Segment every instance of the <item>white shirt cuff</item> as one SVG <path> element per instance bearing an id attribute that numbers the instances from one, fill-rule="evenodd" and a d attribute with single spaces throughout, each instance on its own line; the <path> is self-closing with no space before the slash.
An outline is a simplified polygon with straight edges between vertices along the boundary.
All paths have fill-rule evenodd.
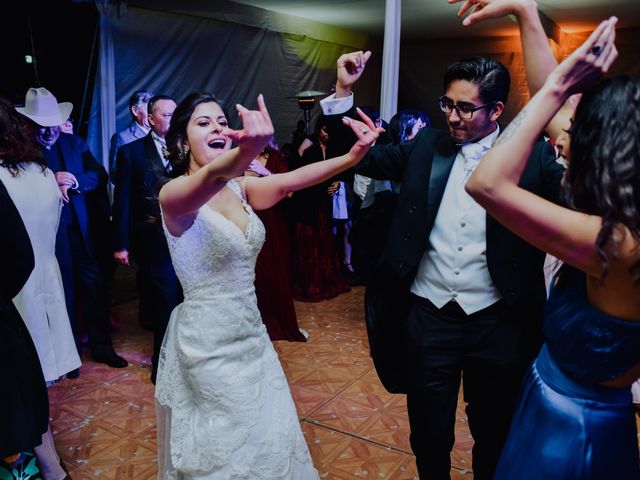
<path id="1" fill-rule="evenodd" d="M 366 194 L 368 186 L 371 182 L 371 178 L 357 174 L 355 174 L 354 177 L 353 190 L 356 195 L 362 200 L 363 200 Z"/>
<path id="2" fill-rule="evenodd" d="M 353 107 L 354 103 L 354 96 L 352 92 L 349 97 L 335 98 L 335 93 L 320 101 L 320 105 L 325 115 L 335 115 L 342 114 L 348 111 Z"/>

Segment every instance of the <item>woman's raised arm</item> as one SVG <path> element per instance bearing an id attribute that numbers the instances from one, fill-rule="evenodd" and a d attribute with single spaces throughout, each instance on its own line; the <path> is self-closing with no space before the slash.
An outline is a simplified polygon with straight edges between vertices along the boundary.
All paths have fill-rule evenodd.
<path id="1" fill-rule="evenodd" d="M 225 127 L 220 130 L 220 134 L 233 139 L 238 146 L 224 153 L 211 162 L 194 171 L 169 182 L 161 189 L 159 198 L 166 224 L 178 222 L 190 225 L 198 209 L 203 205 L 214 195 L 231 179 L 241 176 L 253 159 L 257 157 L 266 145 L 273 134 L 273 126 L 261 94 L 258 98 L 259 111 L 251 111 L 237 104 L 237 109 L 243 125 L 242 130 L 235 130 Z M 195 162 L 203 160 L 190 157 Z M 193 155 L 192 150 L 189 155 Z"/>
<path id="2" fill-rule="evenodd" d="M 252 207 L 257 210 L 269 208 L 291 192 L 300 190 L 322 182 L 353 166 L 361 160 L 384 129 L 375 127 L 374 123 L 361 110 L 357 109 L 362 121 L 344 117 L 343 122 L 351 127 L 358 139 L 349 152 L 341 156 L 310 164 L 289 172 L 260 178 L 254 177 L 245 177 L 244 181 L 248 200 Z"/>
<path id="3" fill-rule="evenodd" d="M 609 68 L 618 55 L 614 44 L 616 19 L 612 18 L 601 23 L 588 40 L 551 73 L 544 85 L 505 130 L 481 162 L 466 184 L 466 190 L 490 215 L 516 234 L 535 246 L 597 277 L 602 274 L 602 263 L 598 253 L 595 240 L 601 228 L 602 218 L 578 212 L 556 205 L 518 186 L 519 181 L 533 146 L 541 130 L 570 96 L 595 83 Z"/>

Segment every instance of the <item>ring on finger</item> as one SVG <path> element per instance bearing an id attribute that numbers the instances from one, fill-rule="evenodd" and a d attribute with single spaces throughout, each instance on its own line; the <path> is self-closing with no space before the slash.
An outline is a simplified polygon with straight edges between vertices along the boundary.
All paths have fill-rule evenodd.
<path id="1" fill-rule="evenodd" d="M 367 135 L 369 132 L 369 130 L 365 128 L 361 128 L 363 129 L 361 131 L 363 135 Z"/>
<path id="2" fill-rule="evenodd" d="M 601 54 L 602 50 L 602 46 L 600 45 L 595 45 L 591 48 L 591 52 L 594 56 L 598 57 Z"/>

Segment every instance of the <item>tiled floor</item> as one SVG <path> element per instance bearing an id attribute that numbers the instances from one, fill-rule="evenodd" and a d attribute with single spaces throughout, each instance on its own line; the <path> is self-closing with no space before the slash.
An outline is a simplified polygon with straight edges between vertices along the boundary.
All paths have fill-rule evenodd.
<path id="1" fill-rule="evenodd" d="M 408 443 L 408 425 L 404 395 L 388 395 L 379 382 L 369 356 L 362 312 L 363 287 L 356 287 L 350 292 L 330 301 L 318 303 L 296 303 L 300 325 L 311 334 L 308 343 L 275 342 L 275 345 L 288 378 L 301 422 L 313 459 L 322 479 L 417 479 L 414 459 Z M 63 380 L 49 389 L 53 433 L 58 450 L 74 480 L 105 479 L 156 479 L 156 432 L 153 387 L 149 380 L 152 335 L 137 326 L 137 302 L 133 300 L 116 305 L 112 310 L 120 320 L 120 326 L 112 333 L 116 349 L 131 362 L 127 369 L 112 369 L 84 358 L 80 377 L 75 380 Z M 452 456 L 452 479 L 473 479 L 470 469 L 470 453 L 473 443 L 467 428 L 464 404 L 459 402 L 456 427 L 456 442 Z M 123 280 L 132 285 L 131 278 Z"/>
<path id="2" fill-rule="evenodd" d="M 408 442 L 408 425 L 404 395 L 389 395 L 379 383 L 369 356 L 362 312 L 363 288 L 357 287 L 333 300 L 319 303 L 296 303 L 300 325 L 311 334 L 308 343 L 276 342 L 276 347 L 288 378 L 311 454 L 322 479 L 410 479 L 418 476 Z M 112 308 L 122 324 L 113 334 L 116 349 L 131 362 L 127 369 L 112 369 L 85 358 L 80 377 L 75 380 L 64 380 L 50 388 L 51 418 L 56 445 L 74 480 L 97 479 L 153 479 L 156 475 L 156 436 L 153 387 L 149 380 L 150 370 L 151 334 L 137 327 L 137 303 L 133 300 Z M 470 452 L 472 444 L 461 403 L 458 413 L 455 448 L 452 457 L 454 479 L 470 479 Z"/>

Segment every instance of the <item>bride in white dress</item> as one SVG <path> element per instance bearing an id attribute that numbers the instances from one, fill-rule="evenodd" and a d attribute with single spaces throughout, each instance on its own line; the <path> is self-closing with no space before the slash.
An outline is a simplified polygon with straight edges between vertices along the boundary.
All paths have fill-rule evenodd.
<path id="1" fill-rule="evenodd" d="M 291 192 L 319 183 L 356 164 L 366 153 L 380 132 L 366 116 L 362 121 L 344 119 L 359 138 L 350 152 L 343 156 L 312 164 L 291 172 L 264 177 L 241 177 L 252 160 L 257 157 L 273 134 L 273 128 L 262 97 L 258 98 L 259 112 L 236 106 L 244 128 L 238 131 L 229 130 L 226 117 L 217 100 L 209 94 L 198 93 L 189 96 L 175 109 L 166 139 L 175 178 L 162 188 L 159 195 L 163 222 L 173 263 L 184 290 L 184 302 L 173 311 L 161 351 L 156 388 L 159 471 L 159 479 L 317 479 L 285 376 L 260 317 L 253 284 L 255 261 L 264 240 L 264 228 L 253 210 L 267 209 Z M 232 139 L 239 146 L 231 150 Z"/>

